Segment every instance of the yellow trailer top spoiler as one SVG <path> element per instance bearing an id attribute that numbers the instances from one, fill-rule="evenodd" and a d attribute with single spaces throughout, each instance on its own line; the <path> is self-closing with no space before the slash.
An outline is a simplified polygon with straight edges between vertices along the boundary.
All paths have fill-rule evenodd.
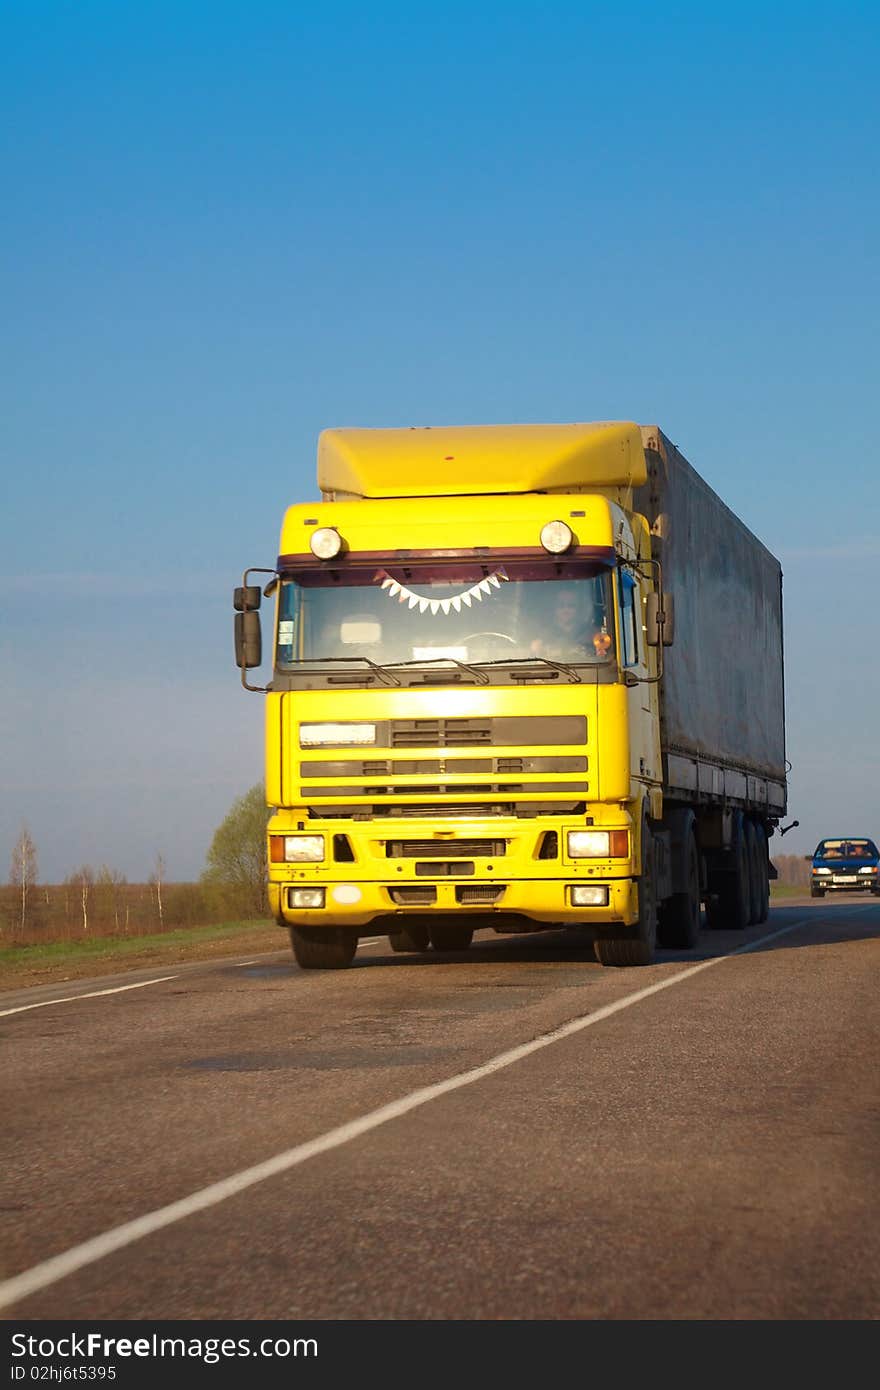
<path id="1" fill-rule="evenodd" d="M 495 493 L 572 492 L 594 488 L 639 486 L 647 480 L 646 463 L 640 427 L 630 421 L 542 425 L 443 426 L 384 429 L 324 429 L 318 440 L 318 484 L 326 499 L 443 496 Z"/>

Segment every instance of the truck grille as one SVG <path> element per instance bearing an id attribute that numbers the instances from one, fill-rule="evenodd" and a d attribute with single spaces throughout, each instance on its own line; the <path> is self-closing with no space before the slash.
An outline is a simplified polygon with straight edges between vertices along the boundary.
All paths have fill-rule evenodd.
<path id="1" fill-rule="evenodd" d="M 471 885 L 456 887 L 455 894 L 457 902 L 462 905 L 483 905 L 495 903 L 502 898 L 505 890 L 503 886 L 493 885 Z"/>
<path id="2" fill-rule="evenodd" d="M 404 906 L 425 906 L 436 903 L 437 891 L 435 887 L 428 885 L 409 887 L 398 887 L 388 890 L 392 901 L 397 905 Z"/>
<path id="3" fill-rule="evenodd" d="M 504 716 L 475 719 L 458 718 L 421 720 L 393 720 L 387 724 L 387 745 L 394 748 L 490 745 L 503 746 L 581 744 L 586 743 L 586 719 L 581 716 Z M 381 730 L 377 728 L 377 744 Z"/>
<path id="4" fill-rule="evenodd" d="M 539 715 L 379 720 L 370 725 L 371 746 L 350 751 L 328 747 L 328 756 L 307 756 L 298 764 L 299 784 L 294 790 L 312 818 L 368 819 L 493 817 L 580 814 L 588 796 L 594 790 L 587 752 L 588 723 L 585 715 Z M 443 848 L 420 849 L 397 840 L 385 852 L 390 859 L 442 856 Z M 470 857 L 502 856 L 504 845 L 490 840 L 479 846 Z M 455 855 L 471 853 L 465 847 Z"/>
<path id="5" fill-rule="evenodd" d="M 447 859 L 456 858 L 503 857 L 506 852 L 506 841 L 485 839 L 421 840 L 390 840 L 386 842 L 385 851 L 387 858 L 416 858 L 423 859 L 438 858 Z"/>
<path id="6" fill-rule="evenodd" d="M 585 800 L 536 801 L 520 799 L 514 801 L 457 803 L 453 802 L 407 803 L 386 802 L 382 804 L 366 800 L 339 804 L 306 805 L 309 818 L 365 820 L 388 818 L 423 819 L 492 818 L 583 815 L 587 809 Z M 303 801 L 308 804 L 309 792 L 303 789 Z M 450 789 L 460 793 L 460 788 Z"/>
<path id="7" fill-rule="evenodd" d="M 437 719 L 432 720 L 393 721 L 390 726 L 390 746 L 396 748 L 462 746 L 489 744 L 493 742 L 491 720 L 482 721 L 467 719 Z"/>

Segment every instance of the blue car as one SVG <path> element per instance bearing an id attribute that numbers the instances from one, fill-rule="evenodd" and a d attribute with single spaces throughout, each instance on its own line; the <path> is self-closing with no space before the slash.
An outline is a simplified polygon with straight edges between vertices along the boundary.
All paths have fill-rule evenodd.
<path id="1" fill-rule="evenodd" d="M 869 891 L 880 897 L 880 852 L 874 842 L 867 838 L 823 839 L 818 845 L 811 861 L 811 897 L 822 897 L 828 892 L 840 891 L 845 892 Z"/>

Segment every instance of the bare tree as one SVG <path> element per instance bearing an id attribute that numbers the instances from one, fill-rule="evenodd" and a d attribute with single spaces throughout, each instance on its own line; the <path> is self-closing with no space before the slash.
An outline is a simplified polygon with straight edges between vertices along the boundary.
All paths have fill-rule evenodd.
<path id="1" fill-rule="evenodd" d="M 105 916 L 108 921 L 112 914 L 115 932 L 119 932 L 119 888 L 126 883 L 125 876 L 117 870 L 112 869 L 106 864 L 99 869 L 96 880 L 96 887 L 97 909 L 99 916 Z"/>
<path id="2" fill-rule="evenodd" d="M 163 854 L 157 851 L 154 862 L 154 868 L 149 880 L 155 887 L 160 930 L 164 929 L 164 921 L 162 895 L 162 886 L 165 876 L 166 864 Z"/>
<path id="3" fill-rule="evenodd" d="M 65 879 L 65 884 L 77 888 L 80 897 L 84 934 L 88 934 L 89 926 L 88 914 L 92 888 L 95 881 L 95 871 L 90 865 L 83 865 Z"/>
<path id="4" fill-rule="evenodd" d="M 36 884 L 38 875 L 37 854 L 36 846 L 25 823 L 23 823 L 18 839 L 12 851 L 10 878 L 10 884 L 20 888 L 21 913 L 20 919 L 22 930 L 25 926 L 27 917 L 28 900 L 31 888 Z"/>

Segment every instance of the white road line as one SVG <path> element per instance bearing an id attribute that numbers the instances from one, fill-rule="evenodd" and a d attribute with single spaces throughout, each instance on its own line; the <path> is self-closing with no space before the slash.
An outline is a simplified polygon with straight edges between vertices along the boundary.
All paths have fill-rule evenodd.
<path id="1" fill-rule="evenodd" d="M 710 958 L 611 1004 L 573 1020 L 548 1033 L 495 1056 L 485 1064 L 413 1092 L 315 1138 L 195 1192 L 186 1197 L 105 1232 L 0 1283 L 0 1308 L 6 1307 L 155 1232 L 224 1201 L 261 1182 L 285 1172 L 320 1154 L 337 1148 L 444 1095 L 485 1078 L 546 1047 L 564 1039 L 733 956 L 741 954 L 787 934 L 808 923 L 805 918 L 722 956 Z"/>
<path id="2" fill-rule="evenodd" d="M 81 999 L 94 998 L 134 989 L 179 978 L 177 974 L 118 987 L 43 1001 L 0 1011 L 0 1018 L 29 1010 L 67 1002 L 75 1002 Z M 257 958 L 242 962 L 234 962 L 231 968 L 242 968 L 260 963 Z M 360 941 L 360 945 L 375 944 L 382 938 L 378 937 Z"/>
<path id="3" fill-rule="evenodd" d="M 33 1009 L 45 1007 L 51 1005 L 91 998 L 100 997 L 130 990 L 143 988 L 158 983 L 164 982 L 178 978 L 177 974 L 118 987 L 34 1003 L 0 1011 L 0 1017 L 8 1016 Z"/>

